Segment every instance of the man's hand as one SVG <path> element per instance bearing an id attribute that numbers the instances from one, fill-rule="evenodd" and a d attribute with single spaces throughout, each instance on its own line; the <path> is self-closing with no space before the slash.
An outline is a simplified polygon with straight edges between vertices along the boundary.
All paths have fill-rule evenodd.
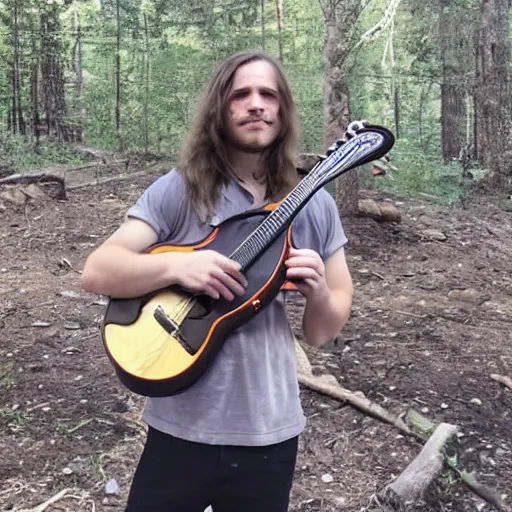
<path id="1" fill-rule="evenodd" d="M 293 281 L 299 292 L 306 296 L 306 306 L 303 321 L 303 327 L 306 341 L 313 346 L 320 347 L 335 337 L 344 326 L 349 316 L 352 301 L 353 285 L 342 248 L 333 253 L 324 263 L 317 252 L 307 249 L 297 249 L 291 248 L 286 262 L 287 270 L 286 278 Z"/>
<path id="2" fill-rule="evenodd" d="M 235 296 L 243 294 L 247 285 L 246 277 L 240 272 L 240 264 L 213 250 L 200 250 L 189 253 L 173 253 L 173 271 L 176 283 L 189 290 L 205 293 L 215 299 L 222 297 L 230 302 Z"/>
<path id="3" fill-rule="evenodd" d="M 320 301 L 329 299 L 329 289 L 326 281 L 325 272 L 325 265 L 318 253 L 309 249 L 300 249 L 290 248 L 288 258 L 285 262 L 287 269 L 286 279 L 291 280 L 301 294 L 309 300 Z"/>

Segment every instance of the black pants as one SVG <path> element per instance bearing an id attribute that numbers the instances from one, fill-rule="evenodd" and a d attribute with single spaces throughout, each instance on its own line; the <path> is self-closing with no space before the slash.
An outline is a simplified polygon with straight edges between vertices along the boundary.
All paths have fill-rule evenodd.
<path id="1" fill-rule="evenodd" d="M 125 512 L 203 512 L 210 504 L 215 512 L 287 512 L 290 492 L 296 460 L 298 441 L 297 437 L 281 443 L 263 447 L 218 446 L 188 442 L 165 434 L 150 427 L 145 447 L 135 474 Z"/>

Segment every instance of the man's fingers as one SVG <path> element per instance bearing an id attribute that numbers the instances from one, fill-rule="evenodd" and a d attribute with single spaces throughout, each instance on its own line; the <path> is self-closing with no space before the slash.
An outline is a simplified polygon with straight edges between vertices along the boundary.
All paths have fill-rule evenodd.
<path id="1" fill-rule="evenodd" d="M 309 267 L 289 267 L 287 271 L 286 277 L 289 279 L 303 280 L 310 279 L 314 281 L 318 281 L 321 277 L 316 270 Z"/>
<path id="2" fill-rule="evenodd" d="M 320 275 L 323 275 L 323 266 L 322 262 L 312 257 L 297 256 L 289 258 L 286 262 L 286 265 L 289 269 L 294 268 L 309 268 L 313 270 Z"/>
<path id="3" fill-rule="evenodd" d="M 229 275 L 244 287 L 248 286 L 247 285 L 247 280 L 240 270 L 240 264 L 228 258 L 221 257 L 218 264 L 220 268 L 225 274 Z"/>
<path id="4" fill-rule="evenodd" d="M 215 277 L 232 292 L 237 295 L 243 295 L 245 288 L 240 282 L 235 279 L 225 272 L 221 272 L 221 273 Z"/>
<path id="5" fill-rule="evenodd" d="M 212 286 L 220 295 L 222 297 L 229 301 L 232 301 L 235 297 L 234 293 L 219 279 L 215 277 L 212 280 L 211 284 Z"/>

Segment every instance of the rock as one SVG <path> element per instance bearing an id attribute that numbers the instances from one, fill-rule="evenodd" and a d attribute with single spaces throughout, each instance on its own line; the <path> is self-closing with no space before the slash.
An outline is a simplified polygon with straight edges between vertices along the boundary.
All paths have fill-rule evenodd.
<path id="1" fill-rule="evenodd" d="M 447 240 L 447 236 L 442 232 L 438 230 L 432 229 L 426 229 L 422 231 L 423 238 L 424 237 L 429 240 L 440 241 L 445 241 Z"/>
<path id="2" fill-rule="evenodd" d="M 77 330 L 81 329 L 81 327 L 79 323 L 75 322 L 67 322 L 66 324 L 65 322 L 64 328 L 68 330 Z"/>
<path id="3" fill-rule="evenodd" d="M 332 483 L 334 480 L 333 476 L 329 474 L 324 474 L 323 476 L 322 474 L 321 480 L 325 483 Z"/>
<path id="4" fill-rule="evenodd" d="M 119 488 L 120 488 L 118 483 L 115 479 L 111 478 L 112 479 L 109 479 L 105 486 L 105 493 L 108 494 L 116 494 L 119 492 Z"/>
<path id="5" fill-rule="evenodd" d="M 457 289 L 451 290 L 448 294 L 448 299 L 452 300 L 465 302 L 473 304 L 481 304 L 486 301 L 490 299 L 490 296 L 482 293 L 472 288 L 466 289 Z"/>
<path id="6" fill-rule="evenodd" d="M 49 327 L 53 324 L 52 323 L 43 321 L 36 321 L 31 324 L 32 327 L 40 327 L 42 328 Z"/>
<path id="7" fill-rule="evenodd" d="M 27 197 L 20 189 L 16 187 L 17 188 L 10 188 L 0 193 L 0 198 L 10 203 L 15 205 L 20 206 L 24 205 L 27 199 Z"/>
<path id="8" fill-rule="evenodd" d="M 338 508 L 336 509 L 343 509 L 347 504 L 347 499 L 341 496 L 334 496 L 328 499 Z"/>
<path id="9" fill-rule="evenodd" d="M 470 400 L 470 403 L 480 406 L 482 405 L 482 401 L 478 398 L 474 398 Z"/>
<path id="10" fill-rule="evenodd" d="M 430 228 L 430 227 L 439 225 L 439 221 L 431 218 L 426 215 L 422 215 L 418 218 L 418 222 L 419 222 Z"/>
<path id="11" fill-rule="evenodd" d="M 21 189 L 22 192 L 30 199 L 34 199 L 39 197 L 43 197 L 46 195 L 45 194 L 36 184 L 32 183 Z"/>
<path id="12" fill-rule="evenodd" d="M 71 475 L 73 472 L 73 470 L 68 467 L 66 467 L 62 469 L 62 473 L 65 475 Z"/>

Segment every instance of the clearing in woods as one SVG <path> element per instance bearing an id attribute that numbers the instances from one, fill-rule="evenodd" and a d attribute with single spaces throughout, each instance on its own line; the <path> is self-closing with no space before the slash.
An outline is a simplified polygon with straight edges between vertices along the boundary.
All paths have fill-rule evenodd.
<path id="1" fill-rule="evenodd" d="M 511 429 L 512 391 L 490 378 L 491 374 L 510 375 L 512 365 L 510 248 L 512 244 L 511 214 L 492 203 L 474 202 L 464 209 L 379 194 L 397 204 L 403 216 L 400 224 L 380 224 L 366 217 L 349 218 L 343 223 L 349 238 L 347 256 L 357 290 L 352 316 L 339 342 L 319 351 L 306 349 L 315 373 L 331 373 L 343 387 L 360 392 L 397 416 L 413 407 L 432 419 L 458 424 L 462 434 L 459 440 L 460 467 L 477 473 L 479 480 L 504 495 L 506 505 L 512 502 L 512 448 Z M 145 426 L 140 419 L 143 399 L 128 392 L 117 380 L 101 346 L 98 331 L 104 308 L 101 298 L 84 293 L 80 287 L 80 271 L 87 254 L 120 223 L 127 208 L 158 174 L 146 173 L 121 181 L 70 190 L 66 202 L 40 196 L 18 207 L 8 203 L 1 213 L 0 316 L 0 510 L 93 511 L 122 511 L 132 474 L 143 444 Z M 302 398 L 309 425 L 302 436 L 290 511 L 378 510 L 375 494 L 402 472 L 423 445 L 402 435 L 399 431 L 331 398 L 302 387 Z M 483 502 L 447 473 L 440 476 L 415 511 L 481 511 Z M 299 339 L 302 301 L 290 303 L 290 315 Z M 120 486 L 116 493 L 106 494 L 105 486 L 111 478 Z M 56 501 L 46 507 L 34 508 L 54 496 Z"/>

